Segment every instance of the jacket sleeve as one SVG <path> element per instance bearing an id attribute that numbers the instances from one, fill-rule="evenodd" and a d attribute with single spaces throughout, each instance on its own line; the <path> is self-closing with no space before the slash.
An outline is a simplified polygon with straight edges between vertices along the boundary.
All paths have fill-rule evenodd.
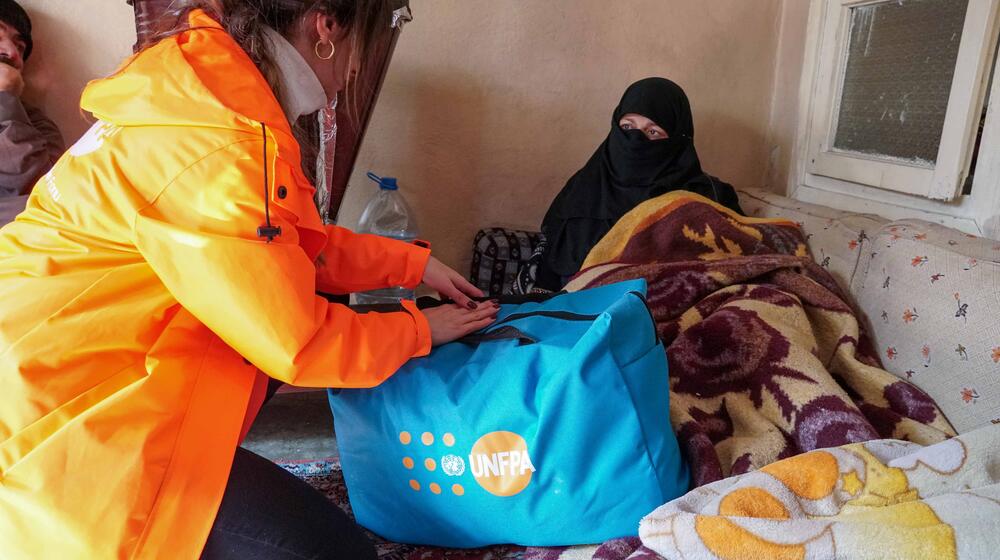
<path id="1" fill-rule="evenodd" d="M 317 270 L 317 287 L 322 293 L 343 294 L 397 286 L 401 286 L 411 289 L 420 284 L 430 255 L 430 250 L 416 245 L 368 234 L 358 234 L 337 226 L 327 226 L 328 241 Z"/>
<path id="2" fill-rule="evenodd" d="M 62 153 L 64 147 L 62 138 L 56 125 L 35 109 L 26 108 L 18 97 L 8 92 L 0 92 L 0 194 L 7 195 L 28 194 L 38 179 L 49 170 Z"/>
<path id="3" fill-rule="evenodd" d="M 256 228 L 264 222 L 263 173 L 260 162 L 247 147 L 234 145 L 216 152 L 192 166 L 157 195 L 152 203 L 137 212 L 134 227 L 135 245 L 156 274 L 181 305 L 249 361 L 270 376 L 298 386 L 359 388 L 375 386 L 385 380 L 410 358 L 430 352 L 430 329 L 423 315 L 408 302 L 405 312 L 360 315 L 316 296 L 316 266 L 300 246 L 292 215 L 272 204 L 270 210 L 271 223 L 282 228 L 282 235 L 270 243 L 257 237 Z"/>

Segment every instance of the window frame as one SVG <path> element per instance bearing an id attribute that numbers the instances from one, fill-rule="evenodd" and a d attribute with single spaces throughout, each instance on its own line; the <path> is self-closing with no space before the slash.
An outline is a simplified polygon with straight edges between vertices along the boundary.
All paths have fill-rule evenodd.
<path id="1" fill-rule="evenodd" d="M 814 152 L 812 138 L 817 119 L 816 101 L 821 90 L 818 70 L 824 29 L 827 0 L 810 0 L 805 37 L 804 55 L 799 82 L 795 139 L 787 183 L 773 186 L 793 199 L 832 207 L 843 211 L 877 215 L 892 220 L 916 218 L 944 225 L 968 233 L 1000 240 L 1000 54 L 993 61 L 994 78 L 979 156 L 971 194 L 958 196 L 952 200 L 935 200 L 925 196 L 903 193 L 811 173 L 809 167 Z M 989 19 L 993 36 L 1000 36 L 1000 12 Z M 985 97 L 988 76 L 986 72 L 981 89 Z"/>
<path id="2" fill-rule="evenodd" d="M 846 44 L 850 37 L 851 9 L 884 2 L 888 0 L 814 0 L 812 8 L 819 16 L 813 105 L 815 109 L 808 141 L 807 172 L 813 175 L 935 200 L 954 200 L 960 195 L 963 180 L 968 170 L 988 78 L 997 39 L 997 18 L 1000 11 L 1000 0 L 969 0 L 937 161 L 933 168 L 835 150 L 833 146 L 847 56 Z"/>

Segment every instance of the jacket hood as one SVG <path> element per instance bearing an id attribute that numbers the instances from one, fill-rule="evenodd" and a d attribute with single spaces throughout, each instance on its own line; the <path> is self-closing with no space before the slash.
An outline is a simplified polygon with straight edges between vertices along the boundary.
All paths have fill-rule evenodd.
<path id="1" fill-rule="evenodd" d="M 103 121 L 122 126 L 179 126 L 223 128 L 259 132 L 261 122 L 273 130 L 282 132 L 292 139 L 290 126 L 271 88 L 249 57 L 216 21 L 200 10 L 193 10 L 189 17 L 190 29 L 166 39 L 126 60 L 118 71 L 110 77 L 93 81 L 84 90 L 80 106 Z"/>

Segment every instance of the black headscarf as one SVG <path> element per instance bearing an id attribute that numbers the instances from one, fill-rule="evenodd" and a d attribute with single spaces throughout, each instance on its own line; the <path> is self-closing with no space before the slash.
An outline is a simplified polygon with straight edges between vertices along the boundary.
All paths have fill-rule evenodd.
<path id="1" fill-rule="evenodd" d="M 694 146 L 694 128 L 690 104 L 682 88 L 668 79 L 648 78 L 633 84 L 627 89 L 613 115 L 610 133 L 585 166 L 574 175 L 554 200 L 543 221 L 542 230 L 546 237 L 547 248 L 539 273 L 538 286 L 555 289 L 553 278 L 568 277 L 577 272 L 591 249 L 623 215 L 644 201 L 674 190 L 688 190 L 714 200 L 740 213 L 737 195 L 731 186 L 704 173 Z M 619 125 L 621 118 L 628 113 L 640 114 L 653 121 L 667 132 L 668 139 L 652 141 L 640 130 L 623 130 Z"/>

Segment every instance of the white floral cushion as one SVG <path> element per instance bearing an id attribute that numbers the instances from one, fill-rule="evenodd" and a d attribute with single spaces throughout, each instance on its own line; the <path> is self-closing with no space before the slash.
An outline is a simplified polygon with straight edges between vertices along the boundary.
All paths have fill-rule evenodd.
<path id="1" fill-rule="evenodd" d="M 914 383 L 933 398 L 957 430 L 963 433 L 992 422 L 1000 424 L 1000 260 L 1000 242 L 972 236 L 938 225 L 918 220 L 905 220 L 886 225 L 872 239 L 872 246 L 862 257 L 851 288 L 858 305 L 867 316 L 873 338 L 887 370 Z"/>
<path id="2" fill-rule="evenodd" d="M 740 204 L 747 215 L 753 217 L 790 219 L 799 223 L 807 237 L 810 250 L 818 263 L 827 268 L 845 291 L 849 289 L 856 272 L 860 256 L 870 250 L 870 236 L 888 221 L 878 216 L 837 211 L 831 208 L 797 201 L 757 189 L 740 190 Z"/>

